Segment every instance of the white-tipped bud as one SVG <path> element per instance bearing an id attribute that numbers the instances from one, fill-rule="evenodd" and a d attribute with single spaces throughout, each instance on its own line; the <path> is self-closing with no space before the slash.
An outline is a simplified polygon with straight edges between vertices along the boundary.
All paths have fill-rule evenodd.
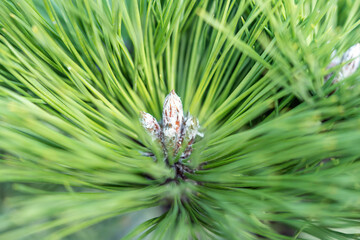
<path id="1" fill-rule="evenodd" d="M 340 64 L 341 62 L 341 57 L 337 56 L 336 55 L 337 51 L 335 50 L 334 50 L 331 55 L 331 61 L 329 65 L 328 64 L 327 69 L 333 68 L 334 67 Z"/>
<path id="2" fill-rule="evenodd" d="M 341 80 L 350 76 L 355 73 L 355 71 L 359 68 L 360 62 L 360 43 L 358 43 L 349 48 L 344 54 L 342 58 L 342 63 L 349 62 L 341 68 L 339 75 L 339 80 Z"/>
<path id="3" fill-rule="evenodd" d="M 334 67 L 340 64 L 347 63 L 340 69 L 339 74 L 334 77 L 333 82 L 334 83 L 338 82 L 350 76 L 355 73 L 355 71 L 359 68 L 360 64 L 360 43 L 357 43 L 351 47 L 345 52 L 341 58 L 339 57 L 335 57 L 336 53 L 336 50 L 334 50 L 331 56 L 332 60 L 328 66 L 327 65 L 327 69 L 333 68 Z M 330 79 L 333 75 L 333 73 L 331 73 L 324 77 L 325 81 L 325 82 Z"/>
<path id="4" fill-rule="evenodd" d="M 177 95 L 173 89 L 165 99 L 163 109 L 163 125 L 164 143 L 169 155 L 173 155 L 176 151 L 179 145 L 177 144 L 181 137 L 181 132 L 183 121 L 183 109 L 181 99 Z"/>
<path id="5" fill-rule="evenodd" d="M 336 55 L 337 51 L 335 50 L 334 50 L 331 55 L 331 59 L 332 59 L 331 61 L 327 67 L 327 69 L 330 69 L 334 67 L 339 65 L 341 62 L 341 57 L 337 56 Z M 326 75 L 324 81 L 325 79 L 325 82 L 329 80 L 332 77 L 333 73 L 329 73 L 331 74 Z"/>
<path id="6" fill-rule="evenodd" d="M 155 140 L 161 142 L 161 130 L 160 126 L 156 120 L 151 114 L 143 112 L 141 112 L 141 116 L 140 120 L 141 124 L 147 131 L 154 141 Z"/>

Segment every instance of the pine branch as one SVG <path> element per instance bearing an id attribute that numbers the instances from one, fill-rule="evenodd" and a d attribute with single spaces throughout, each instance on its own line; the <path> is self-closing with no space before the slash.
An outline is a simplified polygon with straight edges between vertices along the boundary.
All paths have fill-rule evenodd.
<path id="1" fill-rule="evenodd" d="M 356 54 L 349 54 L 351 47 L 360 42 L 360 1 L 295 1 L 291 0 L 215 1 L 112 1 L 9 0 L 0 2 L 0 193 L 0 239 L 145 239 L 359 239 L 359 195 L 360 119 L 359 72 Z M 179 120 L 170 113 L 162 115 L 165 96 L 172 90 L 179 95 L 182 105 Z M 154 136 L 152 125 L 144 130 L 144 115 L 145 111 L 160 130 Z M 351 66 L 352 70 L 344 74 L 344 68 Z M 165 109 L 175 108 L 169 102 Z M 333 65 L 337 57 L 343 60 Z M 167 142 L 173 135 L 176 141 Z M 177 128 L 174 136 L 174 118 Z"/>

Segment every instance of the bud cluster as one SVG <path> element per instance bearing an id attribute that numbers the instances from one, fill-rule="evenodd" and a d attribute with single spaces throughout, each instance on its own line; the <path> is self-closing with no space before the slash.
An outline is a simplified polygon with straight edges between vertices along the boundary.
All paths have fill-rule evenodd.
<path id="1" fill-rule="evenodd" d="M 181 155 L 182 159 L 188 158 L 192 152 L 192 146 L 197 135 L 203 137 L 203 134 L 199 132 L 200 125 L 198 120 L 189 114 L 185 118 L 184 116 L 182 103 L 180 98 L 173 89 L 166 97 L 163 105 L 162 122 L 159 124 L 155 118 L 151 115 L 149 113 L 141 112 L 141 116 L 140 120 L 142 125 L 155 142 L 156 140 L 163 149 L 165 156 L 176 156 L 184 143 L 186 145 L 184 150 Z"/>

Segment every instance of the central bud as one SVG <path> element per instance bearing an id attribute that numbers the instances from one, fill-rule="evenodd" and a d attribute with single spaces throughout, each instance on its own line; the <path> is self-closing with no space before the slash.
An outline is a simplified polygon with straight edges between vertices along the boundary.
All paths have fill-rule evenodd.
<path id="1" fill-rule="evenodd" d="M 149 113 L 141 112 L 141 124 L 154 141 L 157 141 L 162 148 L 165 158 L 168 163 L 170 158 L 171 159 L 175 158 L 179 153 L 185 143 L 184 150 L 179 157 L 180 161 L 189 157 L 192 152 L 192 146 L 197 135 L 204 137 L 199 131 L 199 124 L 198 120 L 189 114 L 185 117 L 184 116 L 182 103 L 180 98 L 173 89 L 166 97 L 163 106 L 162 121 L 160 125 L 155 118 L 151 115 Z"/>
<path id="2" fill-rule="evenodd" d="M 163 133 L 164 139 L 163 139 L 165 147 L 169 156 L 174 156 L 179 149 L 182 143 L 182 137 L 184 117 L 182 103 L 180 97 L 179 98 L 173 89 L 165 99 L 163 107 L 162 121 Z"/>

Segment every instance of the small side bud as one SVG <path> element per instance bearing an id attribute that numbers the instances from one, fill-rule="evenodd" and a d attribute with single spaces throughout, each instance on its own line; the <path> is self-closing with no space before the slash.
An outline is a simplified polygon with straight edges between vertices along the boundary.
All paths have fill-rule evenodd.
<path id="1" fill-rule="evenodd" d="M 192 146 L 194 142 L 197 135 L 203 137 L 203 134 L 198 131 L 200 126 L 199 125 L 199 120 L 190 115 L 189 114 L 184 123 L 184 139 L 187 144 L 187 146 L 185 150 L 182 154 L 182 158 L 186 158 L 190 156 L 192 152 Z"/>
<path id="2" fill-rule="evenodd" d="M 177 142 L 181 139 L 181 130 L 183 122 L 183 109 L 181 100 L 179 96 L 172 90 L 166 97 L 164 102 L 163 111 L 163 125 L 164 143 L 169 155 L 173 155 L 176 151 L 178 146 Z"/>
<path id="3" fill-rule="evenodd" d="M 198 119 L 194 118 L 193 116 L 189 115 L 186 120 L 184 124 L 185 132 L 185 141 L 187 142 L 194 141 L 194 140 L 197 135 L 202 136 L 204 136 L 198 131 L 199 129 L 199 123 Z"/>
<path id="4" fill-rule="evenodd" d="M 160 126 L 156 120 L 151 114 L 144 112 L 140 112 L 141 115 L 140 120 L 141 124 L 147 131 L 154 141 L 155 140 L 161 142 L 161 130 Z"/>

